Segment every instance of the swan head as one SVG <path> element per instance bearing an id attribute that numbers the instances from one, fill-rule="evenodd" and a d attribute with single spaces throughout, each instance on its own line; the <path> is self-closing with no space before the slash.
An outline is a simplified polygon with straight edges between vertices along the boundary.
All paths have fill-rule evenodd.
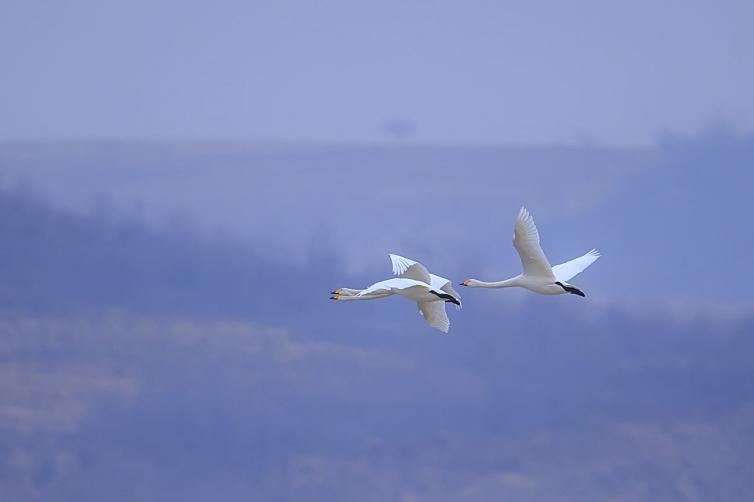
<path id="1" fill-rule="evenodd" d="M 585 297 L 585 295 L 581 290 L 570 284 L 563 282 L 557 281 L 554 283 L 564 289 L 568 293 L 577 295 L 583 297 Z"/>
<path id="2" fill-rule="evenodd" d="M 481 282 L 474 279 L 467 279 L 460 283 L 460 285 L 470 287 L 479 287 L 479 283 Z"/>

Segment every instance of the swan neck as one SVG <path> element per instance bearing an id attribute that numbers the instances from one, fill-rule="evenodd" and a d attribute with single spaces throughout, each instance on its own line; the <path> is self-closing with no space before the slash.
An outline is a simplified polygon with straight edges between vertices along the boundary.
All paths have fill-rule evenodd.
<path id="1" fill-rule="evenodd" d="M 474 280 L 470 285 L 475 287 L 486 288 L 500 288 L 515 287 L 519 285 L 518 280 L 519 276 L 505 280 L 494 282 L 489 282 Z"/>
<path id="2" fill-rule="evenodd" d="M 373 294 L 359 295 L 346 295 L 342 294 L 338 295 L 334 298 L 340 301 L 361 301 L 378 299 L 393 295 L 393 293 L 371 293 Z"/>

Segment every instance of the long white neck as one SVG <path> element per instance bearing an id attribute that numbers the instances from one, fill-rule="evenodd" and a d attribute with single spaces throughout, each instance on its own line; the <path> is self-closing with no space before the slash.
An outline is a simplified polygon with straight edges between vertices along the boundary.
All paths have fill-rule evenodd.
<path id="1" fill-rule="evenodd" d="M 520 286 L 520 281 L 519 283 L 520 276 L 517 276 L 506 280 L 495 282 L 487 282 L 481 281 L 474 279 L 469 279 L 467 284 L 469 287 L 490 288 L 500 288 L 515 287 Z"/>
<path id="2" fill-rule="evenodd" d="M 382 298 L 393 295 L 393 293 L 372 293 L 374 294 L 360 295 L 345 295 L 343 294 L 335 295 L 334 299 L 341 301 L 355 301 L 370 300 Z"/>

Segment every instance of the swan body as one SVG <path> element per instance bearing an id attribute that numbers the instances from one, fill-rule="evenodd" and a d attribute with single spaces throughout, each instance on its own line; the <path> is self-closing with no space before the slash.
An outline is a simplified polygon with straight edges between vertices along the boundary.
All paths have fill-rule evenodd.
<path id="1" fill-rule="evenodd" d="M 566 282 L 584 270 L 601 256 L 599 252 L 594 249 L 582 256 L 556 266 L 551 266 L 540 245 L 539 233 L 532 217 L 526 208 L 522 207 L 519 212 L 514 228 L 513 245 L 520 257 L 523 269 L 522 273 L 510 279 L 494 282 L 487 282 L 474 279 L 467 279 L 460 284 L 468 287 L 491 288 L 522 287 L 543 295 L 556 295 L 569 293 L 584 297 L 585 295 L 578 287 Z"/>
<path id="2" fill-rule="evenodd" d="M 377 299 L 395 295 L 401 296 L 417 303 L 419 312 L 429 325 L 445 333 L 449 331 L 450 323 L 445 310 L 445 302 L 454 303 L 459 309 L 461 305 L 460 296 L 453 288 L 450 280 L 430 273 L 421 263 L 397 255 L 389 254 L 396 277 L 378 282 L 364 289 L 340 288 L 332 292 L 331 299 L 341 301 L 360 301 Z"/>

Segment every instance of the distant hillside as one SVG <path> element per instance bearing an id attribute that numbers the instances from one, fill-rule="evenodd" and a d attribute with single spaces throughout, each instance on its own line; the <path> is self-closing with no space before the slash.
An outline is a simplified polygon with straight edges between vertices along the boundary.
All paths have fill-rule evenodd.
<path id="1" fill-rule="evenodd" d="M 282 263 L 304 268 L 313 247 L 337 250 L 348 273 L 373 275 L 385 270 L 385 253 L 392 251 L 418 257 L 450 276 L 504 276 L 520 266 L 508 243 L 514 216 L 521 205 L 526 204 L 537 219 L 550 260 L 562 262 L 597 246 L 612 266 L 591 268 L 583 286 L 598 297 L 613 301 L 658 302 L 670 297 L 685 303 L 725 302 L 742 309 L 754 305 L 754 292 L 745 285 L 754 280 L 750 257 L 754 252 L 754 234 L 745 231 L 745 216 L 754 210 L 748 187 L 754 186 L 754 139 L 735 135 L 722 129 L 689 138 L 665 138 L 652 150 L 537 147 L 517 147 L 242 144 L 236 143 L 81 143 L 0 145 L 0 175 L 9 188 L 23 178 L 51 207 L 69 209 L 80 215 L 143 221 L 154 227 L 174 230 L 185 229 L 207 236 L 221 235 L 249 246 L 257 257 L 269 256 Z M 737 271 L 737 281 L 714 271 L 713 261 L 724 255 L 725 266 Z"/>
<path id="2" fill-rule="evenodd" d="M 266 284 L 290 283 L 305 270 L 300 266 L 291 266 L 256 253 L 248 246 L 229 238 L 215 237 L 211 239 L 190 228 L 152 227 L 142 221 L 97 214 L 85 215 L 52 208 L 24 189 L 0 189 L 0 311 L 64 315 L 107 309 L 125 309 L 145 313 L 189 313 L 200 316 L 215 315 L 266 318 L 272 303 L 278 301 L 274 295 L 264 293 Z M 323 282 L 330 264 L 314 254 L 310 256 L 311 264 L 317 265 L 306 274 Z M 290 299 L 300 299 L 302 293 L 294 290 L 287 293 Z"/>
<path id="3" fill-rule="evenodd" d="M 715 136 L 688 142 L 667 141 L 654 152 L 568 151 L 555 149 L 299 148 L 246 149 L 233 146 L 153 145 L 0 146 L 4 186 L 0 191 L 0 493 L 13 500 L 137 500 L 147 495 L 168 501 L 267 499 L 329 501 L 414 499 L 432 501 L 509 499 L 514 500 L 743 500 L 754 491 L 751 454 L 754 395 L 754 316 L 735 302 L 750 299 L 752 236 L 747 233 L 752 143 L 745 139 Z M 414 256 L 457 281 L 468 275 L 502 277 L 521 267 L 509 242 L 512 216 L 523 201 L 533 209 L 553 262 L 598 245 L 605 256 L 577 279 L 588 297 L 542 297 L 523 291 L 462 290 L 464 310 L 450 310 L 451 332 L 444 336 L 426 326 L 412 303 L 399 299 L 347 304 L 327 300 L 332 287 L 364 285 L 389 276 L 388 250 Z"/>

